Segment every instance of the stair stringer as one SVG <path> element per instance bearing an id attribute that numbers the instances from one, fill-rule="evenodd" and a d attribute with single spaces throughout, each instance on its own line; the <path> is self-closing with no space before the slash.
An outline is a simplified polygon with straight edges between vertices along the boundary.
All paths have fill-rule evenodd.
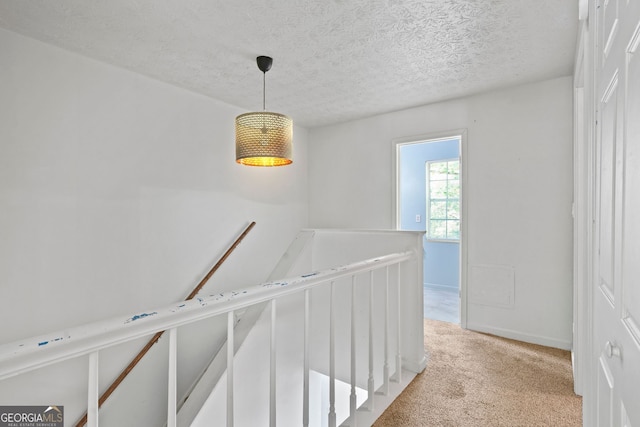
<path id="1" fill-rule="evenodd" d="M 226 370 L 227 339 L 207 366 L 178 404 L 177 425 L 181 427 L 189 427 Z M 311 252 L 309 243 L 313 240 L 315 232 L 311 230 L 305 230 L 298 233 L 266 280 L 274 280 L 308 272 L 311 267 Z M 250 307 L 241 313 L 236 313 L 236 322 L 234 328 L 234 354 L 236 354 L 253 328 L 266 307 L 268 303 L 262 303 Z"/>

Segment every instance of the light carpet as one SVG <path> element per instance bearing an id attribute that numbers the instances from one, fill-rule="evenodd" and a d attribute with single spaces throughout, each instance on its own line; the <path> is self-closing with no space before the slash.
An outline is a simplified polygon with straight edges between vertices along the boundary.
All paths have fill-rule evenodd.
<path id="1" fill-rule="evenodd" d="M 570 352 L 562 350 L 516 341 L 461 329 L 458 325 L 434 320 L 425 319 L 425 348 L 429 358 L 427 369 L 417 376 L 375 423 L 374 427 L 424 426 L 453 427 L 506 426 L 510 427 L 527 426 L 582 426 L 582 399 L 574 394 Z"/>

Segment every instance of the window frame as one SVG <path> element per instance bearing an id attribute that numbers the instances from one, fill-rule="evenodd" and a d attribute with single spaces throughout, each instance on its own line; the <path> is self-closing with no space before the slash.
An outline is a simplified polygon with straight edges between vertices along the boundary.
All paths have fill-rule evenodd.
<path id="1" fill-rule="evenodd" d="M 426 240 L 430 242 L 460 243 L 461 225 L 461 199 L 460 195 L 461 187 L 461 174 L 460 165 L 461 167 L 460 157 L 454 157 L 454 158 L 431 160 L 425 162 L 426 203 L 426 220 L 425 227 L 426 231 L 425 236 Z M 437 218 L 437 220 L 442 220 L 446 222 L 451 221 L 457 221 L 459 229 L 457 238 L 435 238 L 431 237 L 431 204 L 432 200 L 431 195 L 431 187 L 430 166 L 435 163 L 449 163 L 451 162 L 458 162 L 458 197 L 454 199 L 447 198 L 445 199 L 433 199 L 436 200 L 443 200 L 448 204 L 449 201 L 457 201 L 458 205 L 458 218 L 449 218 L 448 211 L 445 219 Z M 448 177 L 445 182 L 449 182 Z"/>

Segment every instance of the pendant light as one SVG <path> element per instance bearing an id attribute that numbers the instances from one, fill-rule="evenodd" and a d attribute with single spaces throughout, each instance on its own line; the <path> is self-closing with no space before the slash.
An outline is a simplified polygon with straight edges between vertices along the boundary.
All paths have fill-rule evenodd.
<path id="1" fill-rule="evenodd" d="M 256 57 L 258 67 L 263 73 L 263 112 L 251 112 L 239 115 L 235 120 L 236 142 L 236 162 L 244 165 L 255 166 L 284 166 L 292 163 L 292 149 L 293 123 L 291 118 L 282 114 L 266 111 L 266 72 L 270 70 L 273 61 L 271 57 L 263 56 Z"/>

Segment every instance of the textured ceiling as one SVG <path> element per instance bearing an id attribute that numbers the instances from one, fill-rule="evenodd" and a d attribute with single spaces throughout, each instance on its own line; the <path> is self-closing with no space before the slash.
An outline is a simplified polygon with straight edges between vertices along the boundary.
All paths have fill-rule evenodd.
<path id="1" fill-rule="evenodd" d="M 262 106 L 262 76 L 255 64 L 255 56 L 268 55 L 274 58 L 273 68 L 267 75 L 267 109 L 290 115 L 297 124 L 310 127 L 340 122 L 513 85 L 571 74 L 578 23 L 578 0 L 183 0 L 0 0 L 0 27 L 215 98 L 248 110 L 259 110 Z"/>

